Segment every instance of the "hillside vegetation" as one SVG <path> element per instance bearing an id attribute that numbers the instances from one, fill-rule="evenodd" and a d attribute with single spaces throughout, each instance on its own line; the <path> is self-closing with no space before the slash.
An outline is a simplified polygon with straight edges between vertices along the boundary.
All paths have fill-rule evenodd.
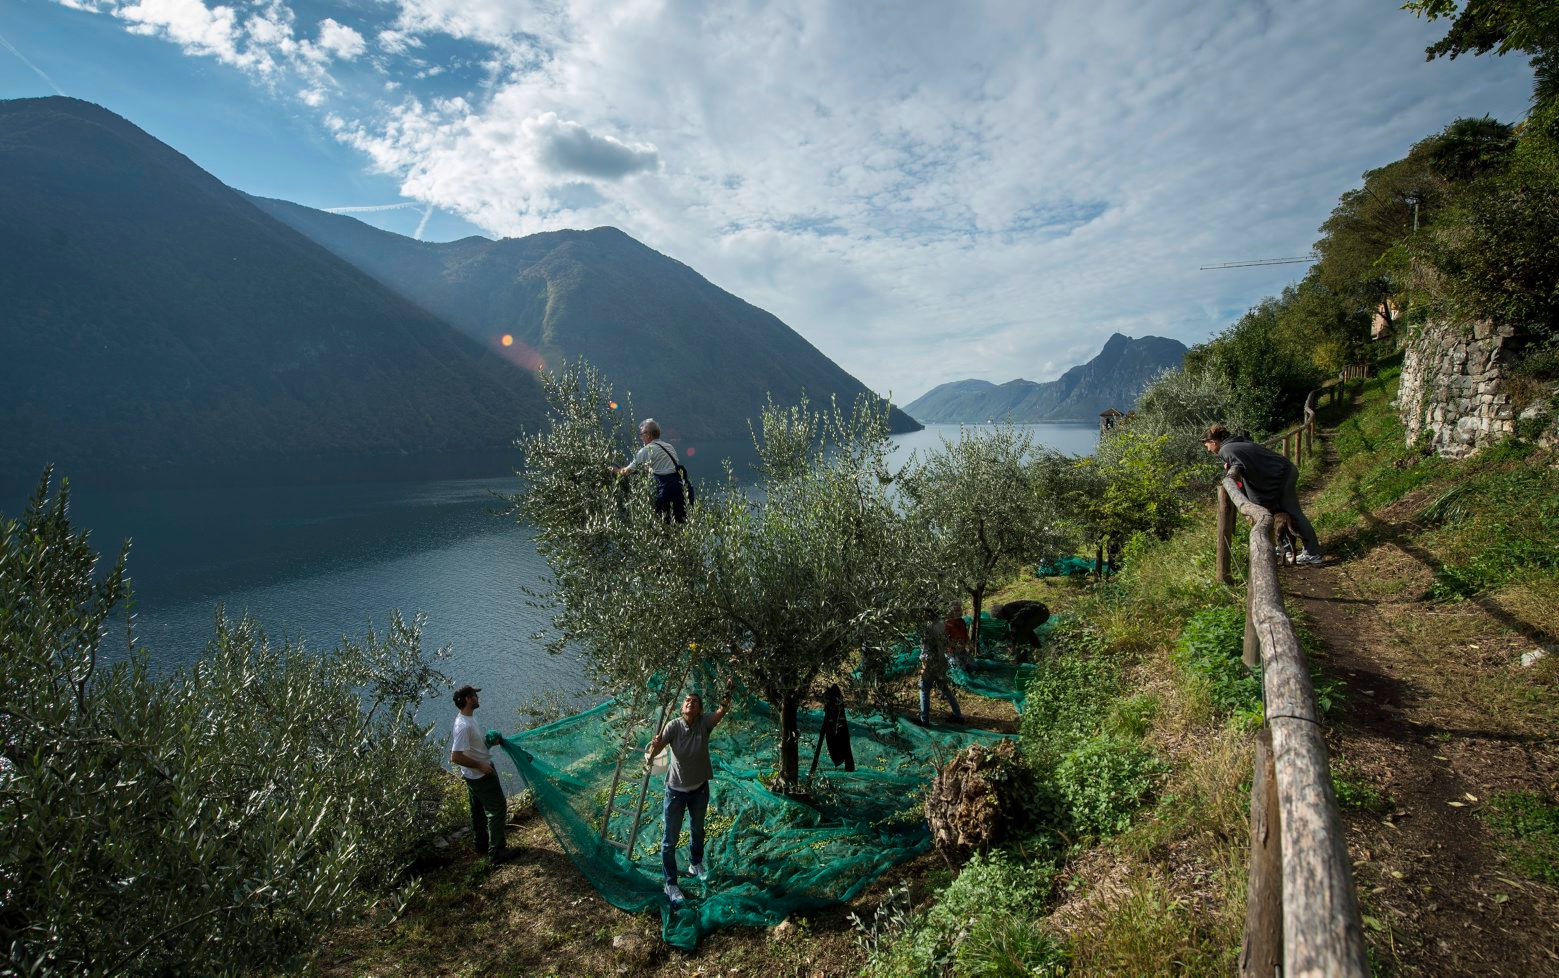
<path id="1" fill-rule="evenodd" d="M 424 242 L 383 231 L 346 216 L 326 213 L 281 200 L 249 198 L 260 208 L 491 349 L 528 368 L 558 368 L 565 359 L 585 359 L 632 396 L 634 411 L 659 418 L 674 442 L 695 438 L 746 439 L 749 419 L 757 419 L 769 396 L 782 405 L 797 402 L 804 394 L 821 404 L 836 396 L 846 406 L 868 390 L 779 318 L 715 286 L 693 269 L 642 244 L 614 227 L 554 231 L 496 241 L 476 236 L 444 243 Z M 891 432 L 914 431 L 920 426 L 896 408 L 888 416 Z M 504 334 L 512 336 L 512 346 L 498 346 Z"/>
<path id="2" fill-rule="evenodd" d="M 46 98 L 0 102 L 0 274 L 0 478 L 23 491 L 51 461 L 76 476 L 108 480 L 243 462 L 256 478 L 274 477 L 282 465 L 340 472 L 407 455 L 503 449 L 523 422 L 541 417 L 537 381 L 264 213 L 183 156 L 111 112 L 76 99 Z"/>
<path id="3" fill-rule="evenodd" d="M 837 679 L 857 711 L 906 712 L 917 683 L 890 673 L 891 645 L 963 592 L 976 600 L 1040 597 L 1058 614 L 1035 658 L 1021 720 L 1006 703 L 970 702 L 976 725 L 1017 734 L 1019 775 L 1037 783 L 1017 829 L 997 845 L 925 855 L 887 873 L 848 906 L 820 906 L 774 926 L 713 933 L 692 958 L 658 943 L 659 919 L 615 913 L 593 893 L 533 812 L 519 807 L 520 859 L 497 866 L 472 859 L 439 800 L 452 782 L 409 710 L 442 682 L 411 626 L 343 645 L 323 660 L 266 644 L 255 626 L 220 623 L 209 654 L 187 673 L 154 677 L 141 658 L 101 671 L 96 658 L 112 606 L 125 599 L 122 568 L 95 577 L 89 542 L 70 526 L 64 498 L 44 487 L 0 549 L 0 640 L 7 651 L 0 729 L 7 806 L 0 809 L 0 937 L 24 973 L 140 974 L 322 971 L 341 975 L 509 974 L 1226 975 L 1235 967 L 1244 915 L 1252 734 L 1263 720 L 1262 681 L 1241 665 L 1242 589 L 1216 580 L 1212 461 L 1199 435 L 1215 419 L 1262 436 L 1297 420 L 1306 392 L 1340 366 L 1367 362 L 1374 375 L 1319 415 L 1320 443 L 1300 482 L 1328 559 L 1279 573 L 1312 668 L 1374 973 L 1405 976 L 1551 973 L 1559 912 L 1559 758 L 1553 734 L 1559 715 L 1559 463 L 1552 440 L 1559 218 L 1558 88 L 1559 27 L 1551 4 L 1414 1 L 1408 8 L 1453 21 L 1436 54 L 1526 51 L 1538 70 L 1533 113 L 1519 126 L 1459 120 L 1343 196 L 1318 245 L 1323 258 L 1300 284 L 1254 309 L 1144 391 L 1136 417 L 1083 460 L 1037 451 L 1012 429 L 967 433 L 898 474 L 886 470 L 887 413 L 867 399 L 852 412 L 774 405 L 759 432 L 763 494 L 726 487 L 698 504 L 686 526 L 661 522 L 643 484 L 610 482 L 601 467 L 631 436 L 598 372 L 576 364 L 548 382 L 553 425 L 526 442 L 531 459 L 515 504 L 532 517 L 559 586 L 532 595 L 553 607 L 556 644 L 578 642 L 604 692 L 637 692 L 668 665 L 709 664 L 746 679 L 775 709 L 774 770 L 758 787 L 806 798 L 794 733 L 798 706 Z M 1397 409 L 1397 337 L 1427 321 L 1508 325 L 1520 339 L 1514 377 L 1529 412 L 1510 437 L 1467 459 L 1436 458 L 1408 439 Z M 1115 576 L 1036 580 L 1032 563 L 1098 547 L 1117 558 Z M 207 740 L 235 746 L 210 764 L 198 748 Z M 1383 340 L 1368 338 L 1373 315 L 1390 322 Z"/>

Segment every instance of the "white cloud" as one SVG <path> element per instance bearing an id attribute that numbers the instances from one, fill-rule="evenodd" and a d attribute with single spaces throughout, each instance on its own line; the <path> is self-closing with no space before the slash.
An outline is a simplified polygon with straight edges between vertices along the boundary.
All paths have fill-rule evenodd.
<path id="1" fill-rule="evenodd" d="M 421 46 L 421 40 L 415 36 L 406 32 L 389 29 L 379 31 L 376 35 L 376 41 L 379 49 L 389 54 L 402 54 L 409 50 Z"/>
<path id="2" fill-rule="evenodd" d="M 974 0 L 964 5 L 670 0 L 388 0 L 383 23 L 365 23 L 379 77 L 356 93 L 312 75 L 300 90 L 324 95 L 323 125 L 400 181 L 403 195 L 463 216 L 496 235 L 613 224 L 783 319 L 866 383 L 910 399 L 938 382 L 965 377 L 1044 379 L 1093 354 L 1112 331 L 1199 340 L 1302 272 L 1302 266 L 1199 273 L 1206 262 L 1305 253 L 1340 192 L 1458 115 L 1518 116 L 1530 88 L 1526 67 L 1510 58 L 1424 64 L 1423 46 L 1442 30 L 1387 5 L 1332 0 L 1278 6 L 1230 0 L 1160 6 L 1125 0 Z M 331 45 L 303 42 L 286 7 L 204 7 L 193 0 L 164 0 L 156 29 L 187 48 L 263 74 L 265 57 L 301 73 Z M 123 20 L 130 6 L 101 2 Z"/>
<path id="3" fill-rule="evenodd" d="M 226 63 L 246 67 L 263 67 L 263 59 L 239 51 L 239 34 L 235 9 L 227 6 L 206 7 L 200 0 L 139 0 L 135 3 L 120 5 L 113 9 L 114 15 L 127 22 L 131 32 L 164 37 L 179 45 L 191 54 L 213 56 Z"/>
<path id="4" fill-rule="evenodd" d="M 354 60 L 366 50 L 366 43 L 362 35 L 351 27 L 341 24 L 330 18 L 326 18 L 320 22 L 318 46 L 340 60 Z"/>

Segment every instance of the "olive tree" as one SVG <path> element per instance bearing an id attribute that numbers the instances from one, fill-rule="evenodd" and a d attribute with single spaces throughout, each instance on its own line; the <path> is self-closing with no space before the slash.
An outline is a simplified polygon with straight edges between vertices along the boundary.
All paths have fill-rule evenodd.
<path id="1" fill-rule="evenodd" d="M 608 471 L 633 445 L 605 380 L 588 366 L 574 362 L 542 380 L 551 406 L 551 427 L 522 439 L 525 461 L 514 513 L 533 527 L 552 579 L 533 593 L 554 611 L 553 650 L 574 644 L 583 650 L 597 685 L 624 701 L 660 678 L 684 675 L 701 665 L 724 673 L 770 702 L 780 728 L 778 770 L 781 785 L 793 785 L 799 776 L 797 712 L 819 674 L 845 665 L 861 648 L 888 644 L 902 634 L 928 588 L 918 585 L 911 537 L 888 492 L 886 407 L 863 399 L 853 410 L 767 407 L 753 435 L 760 460 L 757 484 L 743 486 L 727 468 L 723 484 L 705 484 L 685 524 L 668 523 L 654 514 L 646 487 L 619 483 Z"/>
<path id="2" fill-rule="evenodd" d="M 394 880 L 417 839 L 440 822 L 442 765 L 413 713 L 425 694 L 446 683 L 420 648 L 420 622 L 393 620 L 389 632 L 320 652 L 297 644 L 271 645 L 254 622 L 217 616 L 216 637 L 191 668 L 158 673 L 127 631 L 125 650 L 112 666 L 98 661 L 109 623 L 129 595 L 125 553 L 100 577 L 88 538 L 68 523 L 68 485 L 49 499 L 48 476 L 21 518 L 0 526 L 0 813 L 0 942 L 15 973 L 104 975 L 231 974 L 290 968 L 306 959 L 326 925 L 362 910 L 369 895 Z"/>
<path id="3" fill-rule="evenodd" d="M 1113 563 L 1115 551 L 1133 534 L 1142 533 L 1165 539 L 1185 522 L 1192 508 L 1192 489 L 1202 476 L 1217 471 L 1205 461 L 1188 461 L 1173 447 L 1170 435 L 1154 435 L 1129 426 L 1111 436 L 1108 450 L 1076 461 L 1062 479 L 1066 510 L 1070 519 L 1092 540 L 1096 541 L 1101 554 Z"/>
<path id="4" fill-rule="evenodd" d="M 985 593 L 1025 562 L 1054 555 L 1069 542 L 1057 497 L 1053 494 L 1054 474 L 1069 464 L 1056 453 L 1036 448 L 1030 435 L 1007 423 L 982 431 L 961 430 L 957 441 L 943 440 L 940 447 L 914 463 L 903 478 L 903 492 L 911 504 L 911 522 L 927 544 L 935 569 L 951 586 L 971 600 L 974 643 L 978 642 L 979 621 Z"/>

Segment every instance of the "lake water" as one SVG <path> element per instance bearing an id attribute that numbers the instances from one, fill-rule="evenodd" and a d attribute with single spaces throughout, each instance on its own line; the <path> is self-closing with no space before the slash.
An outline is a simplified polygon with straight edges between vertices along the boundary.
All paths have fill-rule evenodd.
<path id="1" fill-rule="evenodd" d="M 190 662 L 210 639 L 215 606 L 222 604 L 231 616 L 248 610 L 274 639 L 301 639 L 316 647 L 331 647 L 343 634 L 362 635 L 370 625 L 383 631 L 392 609 L 427 615 L 424 647 L 453 646 L 444 669 L 456 683 L 470 682 L 484 689 L 481 719 L 485 725 L 512 729 L 518 705 L 546 688 L 577 695 L 586 685 L 579 661 L 549 655 L 531 636 L 546 624 L 543 611 L 530 607 L 520 588 L 542 582 L 545 570 L 527 529 L 502 516 L 500 494 L 516 488 L 512 477 L 419 483 L 374 483 L 268 488 L 73 492 L 71 513 L 74 526 L 91 529 L 94 546 L 110 560 L 124 537 L 134 540 L 128 568 L 136 591 L 137 638 L 159 664 L 174 666 Z M 1068 454 L 1091 454 L 1098 438 L 1095 424 L 1026 425 L 1036 441 Z M 957 436 L 958 426 L 935 426 L 896 438 L 895 463 Z M 717 475 L 719 459 L 737 454 L 738 445 L 690 445 L 689 466 L 696 477 Z M 449 704 L 429 704 L 426 718 L 442 720 Z M 5 500 L 6 513 L 17 513 L 20 500 Z M 109 647 L 123 632 L 111 631 Z"/>

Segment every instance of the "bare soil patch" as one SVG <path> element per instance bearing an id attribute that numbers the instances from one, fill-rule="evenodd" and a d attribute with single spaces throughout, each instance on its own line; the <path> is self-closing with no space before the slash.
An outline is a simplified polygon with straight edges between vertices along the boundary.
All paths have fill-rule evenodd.
<path id="1" fill-rule="evenodd" d="M 1522 877 L 1505 866 L 1478 812 L 1496 791 L 1521 790 L 1553 794 L 1559 779 L 1559 759 L 1548 701 L 1531 691 L 1517 661 L 1527 641 L 1504 620 L 1473 601 L 1443 606 L 1422 600 L 1433 571 L 1407 548 L 1384 541 L 1339 564 L 1284 570 L 1283 588 L 1306 617 L 1306 626 L 1320 644 L 1314 656 L 1326 673 L 1347 683 L 1341 719 L 1330 736 L 1335 769 L 1364 780 L 1384 798 L 1383 811 L 1344 812 L 1376 974 L 1402 975 L 1559 975 L 1559 892 Z M 1409 502 L 1377 517 L 1376 540 L 1407 528 L 1391 524 L 1390 517 L 1414 509 Z"/>

